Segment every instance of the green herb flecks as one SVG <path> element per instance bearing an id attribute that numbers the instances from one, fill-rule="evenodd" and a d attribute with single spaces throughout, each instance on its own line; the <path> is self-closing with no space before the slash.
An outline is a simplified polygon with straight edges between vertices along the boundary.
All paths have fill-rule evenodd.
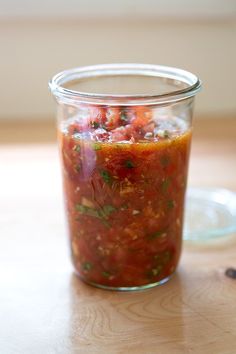
<path id="1" fill-rule="evenodd" d="M 88 271 L 92 269 L 92 264 L 90 262 L 86 262 L 82 264 L 82 266 L 83 270 Z"/>
<path id="2" fill-rule="evenodd" d="M 169 251 L 165 251 L 163 254 L 162 259 L 163 264 L 167 264 L 171 259 L 171 253 Z"/>
<path id="3" fill-rule="evenodd" d="M 76 204 L 75 208 L 80 214 L 93 217 L 100 219 L 105 226 L 110 227 L 110 225 L 108 221 L 109 217 L 113 212 L 117 210 L 116 208 L 110 205 L 106 205 L 99 209 L 92 208 L 81 204 Z"/>
<path id="4" fill-rule="evenodd" d="M 112 180 L 112 177 L 109 172 L 105 170 L 101 170 L 100 173 L 101 176 L 106 184 L 110 184 Z"/>
<path id="5" fill-rule="evenodd" d="M 103 213 L 107 216 L 108 216 L 117 209 L 111 205 L 105 205 L 102 209 Z"/>
<path id="6" fill-rule="evenodd" d="M 158 231 L 156 232 L 151 235 L 149 235 L 149 239 L 152 240 L 159 238 L 165 235 L 166 234 L 165 231 Z"/>
<path id="7" fill-rule="evenodd" d="M 171 261 L 173 254 L 168 250 L 167 250 L 163 252 L 155 255 L 154 258 L 156 264 L 159 265 L 165 266 L 165 265 Z"/>
<path id="8" fill-rule="evenodd" d="M 101 217 L 99 211 L 93 208 L 80 204 L 76 204 L 76 206 L 75 207 L 78 212 L 84 215 L 86 215 L 99 218 Z"/>
<path id="9" fill-rule="evenodd" d="M 170 134 L 168 130 L 164 130 L 160 129 L 159 131 L 158 129 L 157 136 L 161 138 L 165 138 L 165 139 L 170 137 Z"/>
<path id="10" fill-rule="evenodd" d="M 100 143 L 98 143 L 94 142 L 92 145 L 93 150 L 98 151 L 96 150 L 101 150 L 102 148 Z"/>
<path id="11" fill-rule="evenodd" d="M 163 267 L 161 265 L 157 265 L 154 269 L 153 267 L 149 272 L 148 270 L 147 277 L 149 278 L 158 277 L 156 276 L 160 275 L 161 272 Z"/>
<path id="12" fill-rule="evenodd" d="M 131 169 L 135 167 L 134 163 L 130 160 L 126 160 L 124 163 L 125 167 L 129 169 Z"/>
<path id="13" fill-rule="evenodd" d="M 167 207 L 169 210 L 174 208 L 175 206 L 175 202 L 172 200 L 168 200 L 167 203 Z"/>
<path id="14" fill-rule="evenodd" d="M 160 254 L 156 254 L 154 257 L 154 258 L 157 263 L 161 263 L 162 257 Z"/>
<path id="15" fill-rule="evenodd" d="M 128 122 L 128 119 L 127 114 L 125 110 L 122 110 L 120 114 L 120 119 L 124 122 Z"/>
<path id="16" fill-rule="evenodd" d="M 102 274 L 104 277 L 109 278 L 111 275 L 112 274 L 107 271 L 103 271 Z"/>
<path id="17" fill-rule="evenodd" d="M 165 193 L 168 189 L 170 185 L 170 178 L 167 177 L 167 178 L 162 181 L 161 186 L 162 191 Z"/>
<path id="18" fill-rule="evenodd" d="M 162 266 L 160 265 L 156 267 L 151 270 L 153 276 L 155 276 L 159 275 L 162 270 Z"/>
<path id="19" fill-rule="evenodd" d="M 164 130 L 164 135 L 163 133 L 164 138 L 169 138 L 170 136 L 168 130 Z"/>
<path id="20" fill-rule="evenodd" d="M 80 145 L 76 145 L 73 147 L 73 151 L 80 152 L 81 148 Z"/>
<path id="21" fill-rule="evenodd" d="M 81 166 L 79 164 L 75 166 L 75 171 L 78 172 L 81 170 Z"/>
<path id="22" fill-rule="evenodd" d="M 100 126 L 98 122 L 94 121 L 93 120 L 90 124 L 92 128 L 96 129 L 100 127 L 98 126 Z"/>
<path id="23" fill-rule="evenodd" d="M 106 219 L 100 218 L 101 221 L 103 225 L 104 225 L 108 228 L 112 227 L 111 226 L 111 225 Z"/>
<path id="24" fill-rule="evenodd" d="M 160 158 L 161 165 L 164 167 L 167 167 L 170 163 L 170 158 L 168 156 L 164 155 Z"/>

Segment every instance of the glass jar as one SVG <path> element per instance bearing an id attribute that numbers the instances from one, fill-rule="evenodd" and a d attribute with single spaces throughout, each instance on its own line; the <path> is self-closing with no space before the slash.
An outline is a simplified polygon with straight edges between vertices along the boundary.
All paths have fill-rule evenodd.
<path id="1" fill-rule="evenodd" d="M 76 272 L 83 281 L 98 287 L 116 290 L 133 290 L 149 288 L 164 283 L 172 276 L 178 264 L 181 252 L 184 206 L 192 126 L 192 116 L 194 96 L 199 91 L 201 84 L 196 76 L 183 70 L 162 66 L 139 64 L 108 64 L 77 68 L 59 73 L 49 83 L 50 88 L 57 101 L 58 134 L 61 156 L 65 199 L 73 264 Z"/>

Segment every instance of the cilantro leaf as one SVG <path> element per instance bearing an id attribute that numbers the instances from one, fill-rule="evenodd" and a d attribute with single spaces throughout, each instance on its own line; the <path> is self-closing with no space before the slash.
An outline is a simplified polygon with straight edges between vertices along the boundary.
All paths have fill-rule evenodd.
<path id="1" fill-rule="evenodd" d="M 167 167 L 168 166 L 170 162 L 170 158 L 168 157 L 169 156 L 163 155 L 160 160 L 161 164 L 163 167 Z"/>
<path id="2" fill-rule="evenodd" d="M 91 270 L 92 268 L 92 264 L 90 262 L 86 262 L 82 264 L 83 269 L 87 271 Z"/>
<path id="3" fill-rule="evenodd" d="M 163 231 L 158 231 L 149 236 L 150 237 L 148 238 L 152 240 L 160 237 L 166 232 Z"/>
<path id="4" fill-rule="evenodd" d="M 124 164 L 125 164 L 125 167 L 131 169 L 135 167 L 134 163 L 130 160 L 126 160 Z"/>
<path id="5" fill-rule="evenodd" d="M 103 149 L 102 148 L 100 143 L 98 143 L 94 142 L 92 145 L 92 147 L 95 151 Z"/>
<path id="6" fill-rule="evenodd" d="M 105 170 L 101 170 L 100 173 L 100 174 L 103 179 L 105 183 L 110 184 L 112 180 L 112 178 L 109 172 Z"/>

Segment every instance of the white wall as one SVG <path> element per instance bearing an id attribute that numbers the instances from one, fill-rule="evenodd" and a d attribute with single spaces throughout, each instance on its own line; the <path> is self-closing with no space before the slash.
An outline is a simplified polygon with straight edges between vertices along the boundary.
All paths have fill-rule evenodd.
<path id="1" fill-rule="evenodd" d="M 0 23 L 0 78 L 1 82 L 0 105 L 0 119 L 8 118 L 31 119 L 52 117 L 54 113 L 54 103 L 47 89 L 47 81 L 55 73 L 64 69 L 82 65 L 113 62 L 140 62 L 162 64 L 180 67 L 191 71 L 199 75 L 205 85 L 197 100 L 196 113 L 200 116 L 236 116 L 236 22 L 233 18 L 225 19 L 183 20 L 177 19 L 164 21 L 159 18 L 128 19 L 120 17 L 112 20 L 99 18 L 95 19 L 41 19 L 3 19 Z"/>
<path id="2" fill-rule="evenodd" d="M 56 19 L 60 17 L 70 19 L 73 17 L 80 18 L 86 17 L 91 19 L 104 18 L 120 18 L 133 19 L 139 17 L 147 17 L 156 19 L 162 17 L 180 19 L 192 18 L 221 19 L 227 19 L 235 17 L 236 13 L 236 4 L 235 0 L 33 0 L 1 0 L 1 5 L 0 18 L 44 18 Z"/>

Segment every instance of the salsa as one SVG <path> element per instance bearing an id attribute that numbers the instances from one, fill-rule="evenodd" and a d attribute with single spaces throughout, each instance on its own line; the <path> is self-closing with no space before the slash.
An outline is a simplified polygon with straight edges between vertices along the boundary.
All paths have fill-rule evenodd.
<path id="1" fill-rule="evenodd" d="M 183 224 L 183 212 L 191 135 L 191 131 L 182 120 L 177 117 L 168 118 L 154 114 L 150 108 L 142 107 L 107 107 L 87 106 L 61 126 L 59 132 L 63 170 L 64 189 L 67 209 L 72 257 L 76 271 L 82 279 L 89 283 L 111 288 L 123 288 L 140 287 L 160 282 L 168 278 L 175 270 L 180 256 Z"/>

